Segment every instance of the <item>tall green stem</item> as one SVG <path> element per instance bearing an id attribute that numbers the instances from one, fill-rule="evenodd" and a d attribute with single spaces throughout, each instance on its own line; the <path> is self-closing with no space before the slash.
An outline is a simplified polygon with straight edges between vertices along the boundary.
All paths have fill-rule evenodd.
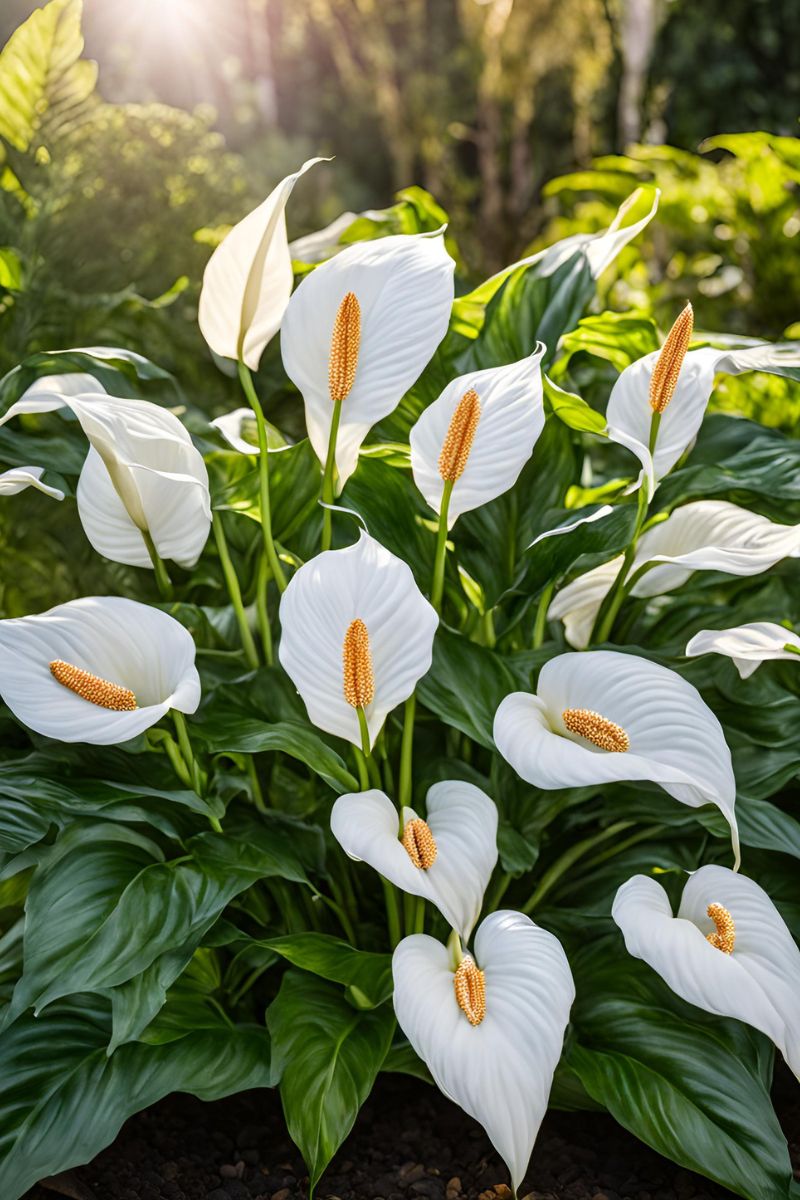
<path id="1" fill-rule="evenodd" d="M 445 480 L 443 488 L 435 553 L 433 578 L 431 592 L 431 604 L 439 613 L 443 594 L 448 526 L 448 513 L 453 484 L 453 480 Z"/>
<path id="2" fill-rule="evenodd" d="M 341 415 L 342 400 L 334 401 L 328 446 L 321 491 L 321 498 L 324 505 L 331 505 L 334 501 L 335 475 L 336 471 L 335 458 L 336 445 Z M 323 507 L 323 524 L 321 542 L 321 550 L 327 550 L 331 547 L 332 533 L 332 513 L 330 507 Z"/>
<path id="3" fill-rule="evenodd" d="M 237 365 L 240 382 L 245 395 L 255 415 L 259 448 L 259 488 L 261 524 L 266 556 L 273 576 L 280 590 L 284 591 L 287 585 L 285 575 L 275 547 L 272 531 L 269 483 L 269 458 L 266 425 L 262 407 L 255 389 L 250 371 L 243 362 L 239 361 Z"/>
<path id="4" fill-rule="evenodd" d="M 595 846 L 632 827 L 633 821 L 619 821 L 604 829 L 598 833 L 571 845 L 544 873 L 538 886 L 526 904 L 520 910 L 528 915 L 536 908 L 564 874 L 571 868 L 574 863 Z"/>
<path id="5" fill-rule="evenodd" d="M 555 581 L 551 581 L 543 590 L 538 603 L 537 608 L 533 634 L 533 649 L 539 649 L 544 642 L 547 628 L 547 612 L 551 603 L 555 587 Z"/>
<path id="6" fill-rule="evenodd" d="M 162 599 L 170 602 L 173 598 L 173 586 L 163 561 L 158 553 L 150 533 L 143 529 L 141 533 L 153 566 L 157 586 Z"/>
<path id="7" fill-rule="evenodd" d="M 223 528 L 221 513 L 215 512 L 213 519 L 213 526 L 220 562 L 231 602 L 234 610 L 246 659 L 251 669 L 257 669 L 259 662 L 255 643 L 250 629 L 242 600 L 240 585 L 230 556 Z"/>
<path id="8" fill-rule="evenodd" d="M 265 552 L 261 557 L 257 574 L 256 591 L 256 610 L 259 630 L 265 662 L 271 666 L 274 660 L 273 655 L 273 648 L 267 603 L 267 593 L 270 575 L 268 560 Z"/>
<path id="9" fill-rule="evenodd" d="M 201 797 L 205 795 L 207 784 L 207 778 L 197 762 L 192 748 L 187 725 L 184 715 L 176 709 L 172 709 L 171 714 L 175 728 L 182 757 L 191 780 L 194 791 Z M 213 829 L 217 832 L 222 832 L 222 826 L 215 816 L 209 816 L 209 821 Z"/>
<path id="10" fill-rule="evenodd" d="M 398 804 L 401 811 L 405 807 L 410 807 L 412 796 L 412 767 L 413 739 L 416 705 L 416 698 L 414 693 L 405 702 L 404 721 L 402 734 L 398 796 Z"/>

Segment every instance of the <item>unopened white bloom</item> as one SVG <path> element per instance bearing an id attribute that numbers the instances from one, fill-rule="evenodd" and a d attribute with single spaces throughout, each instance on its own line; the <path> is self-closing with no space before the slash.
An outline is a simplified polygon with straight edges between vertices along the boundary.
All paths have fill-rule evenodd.
<path id="1" fill-rule="evenodd" d="M 364 532 L 356 543 L 344 549 L 323 552 L 302 566 L 292 578 L 282 598 L 280 608 L 281 635 L 279 660 L 299 691 L 312 722 L 320 728 L 362 746 L 358 710 L 364 713 L 372 746 L 389 712 L 409 697 L 430 666 L 438 616 L 417 586 L 409 566 Z"/>
<path id="2" fill-rule="evenodd" d="M 689 657 L 712 653 L 724 655 L 732 659 L 742 679 L 748 678 L 764 661 L 781 659 L 797 660 L 800 653 L 800 635 L 780 625 L 769 622 L 755 622 L 735 627 L 718 630 L 702 630 L 695 635 L 687 645 L 685 653 Z"/>
<path id="3" fill-rule="evenodd" d="M 794 1074 L 800 1077 L 800 950 L 769 896 L 755 881 L 718 865 L 707 865 L 690 875 L 684 888 L 677 916 L 673 916 L 668 894 L 654 878 L 637 874 L 618 889 L 611 914 L 623 933 L 629 953 L 649 964 L 680 997 L 709 1012 L 740 1020 L 760 1030 L 776 1044 Z"/>
<path id="4" fill-rule="evenodd" d="M 113 561 L 141 567 L 153 566 L 143 534 L 149 535 L 160 557 L 190 568 L 196 563 L 209 536 L 211 513 L 207 467 L 185 428 L 174 414 L 152 402 L 109 396 L 90 375 L 58 375 L 41 378 L 0 418 L 0 425 L 19 414 L 48 412 L 65 407 L 73 412 L 91 445 L 78 482 L 77 497 L 79 516 L 89 541 L 98 552 Z"/>
<path id="5" fill-rule="evenodd" d="M 39 734 L 65 742 L 86 742 L 105 746 L 130 740 L 161 719 L 172 708 L 184 713 L 194 713 L 200 701 L 200 681 L 195 665 L 195 645 L 189 632 L 173 618 L 159 609 L 128 599 L 116 597 L 88 597 L 57 606 L 42 614 L 0 621 L 0 696 L 18 720 Z"/>
<path id="6" fill-rule="evenodd" d="M 448 529 L 460 514 L 487 503 L 512 487 L 531 454 L 544 426 L 543 392 L 540 363 L 546 347 L 539 342 L 533 354 L 521 361 L 464 375 L 450 382 L 438 398 L 425 409 L 410 432 L 411 463 L 416 485 L 437 515 L 440 511 L 444 486 L 449 481 L 452 489 L 448 506 Z"/>
<path id="7" fill-rule="evenodd" d="M 296 182 L 310 167 L 323 160 L 316 158 L 306 161 L 298 171 L 284 178 L 261 204 L 233 227 L 211 256 L 205 269 L 199 304 L 198 320 L 202 334 L 212 351 L 223 358 L 243 361 L 251 370 L 257 370 L 264 348 L 278 330 L 292 291 L 293 273 L 285 220 L 285 207 Z"/>
<path id="8" fill-rule="evenodd" d="M 64 493 L 59 489 L 47 485 L 42 482 L 44 468 L 36 466 L 13 467 L 0 475 L 0 496 L 9 496 L 18 494 L 30 486 L 56 500 L 60 501 L 64 499 Z"/>
<path id="9" fill-rule="evenodd" d="M 752 576 L 766 571 L 784 558 L 800 555 L 800 525 L 782 525 L 726 501 L 702 500 L 684 505 L 645 532 L 640 539 L 630 571 L 631 576 L 647 563 L 655 564 L 636 581 L 629 593 L 635 597 L 649 597 L 666 593 L 683 585 L 695 570 L 714 570 L 738 576 Z M 623 558 L 619 556 L 579 576 L 558 592 L 548 610 L 548 618 L 563 620 L 567 639 L 571 645 L 580 648 L 587 646 L 599 608 L 622 566 Z"/>
<path id="10" fill-rule="evenodd" d="M 404 891 L 431 901 L 466 941 L 469 937 L 482 907 L 484 893 L 497 860 L 497 809 L 490 797 L 471 783 L 453 780 L 437 783 L 428 790 L 424 821 L 412 808 L 404 808 L 401 817 L 389 798 L 382 791 L 370 790 L 338 797 L 331 814 L 331 830 L 345 851 L 354 859 L 363 860 Z"/>
<path id="11" fill-rule="evenodd" d="M 730 824 L 736 863 L 740 854 L 734 808 L 736 791 L 730 753 L 720 724 L 697 690 L 677 673 L 641 657 L 610 651 L 561 654 L 543 665 L 535 694 L 512 692 L 500 704 L 494 720 L 494 739 L 500 753 L 526 782 L 545 789 L 583 786 L 605 782 L 648 780 L 659 784 L 670 795 L 693 808 L 715 803 Z"/>
<path id="12" fill-rule="evenodd" d="M 522 1181 L 547 1104 L 575 992 L 569 965 L 559 941 L 519 912 L 497 910 L 478 926 L 474 951 L 457 962 L 448 947 L 426 935 L 411 935 L 400 942 L 393 955 L 394 1005 L 399 1024 L 418 1056 L 425 1062 L 440 1090 L 480 1123 L 507 1164 L 515 1192 Z"/>
<path id="13" fill-rule="evenodd" d="M 315 269 L 300 282 L 286 310 L 281 330 L 281 349 L 286 372 L 302 393 L 310 442 L 323 465 L 326 460 L 335 407 L 341 406 L 335 460 L 340 488 L 355 469 L 360 446 L 372 426 L 392 412 L 425 367 L 447 330 L 453 299 L 454 262 L 445 250 L 443 233 L 391 236 L 351 245 Z"/>

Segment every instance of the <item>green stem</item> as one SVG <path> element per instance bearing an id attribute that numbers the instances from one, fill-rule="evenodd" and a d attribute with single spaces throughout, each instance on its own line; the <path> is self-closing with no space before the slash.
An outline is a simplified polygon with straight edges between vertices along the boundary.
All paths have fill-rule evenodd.
<path id="1" fill-rule="evenodd" d="M 401 811 L 405 807 L 410 807 L 412 796 L 412 771 L 413 737 L 416 708 L 416 699 L 413 693 L 405 703 L 403 732 L 402 733 L 398 795 L 398 804 Z"/>
<path id="2" fill-rule="evenodd" d="M 395 887 L 381 875 L 381 880 L 384 893 L 390 940 L 392 950 L 398 945 L 402 936 L 399 909 Z"/>
<path id="3" fill-rule="evenodd" d="M 253 801 L 256 808 L 260 813 L 267 813 L 267 807 L 264 801 L 263 794 L 258 777 L 255 762 L 255 757 L 251 754 L 245 755 L 247 774 L 250 782 Z"/>
<path id="4" fill-rule="evenodd" d="M 632 821 L 619 821 L 596 834 L 570 846 L 550 867 L 543 876 L 540 883 L 526 904 L 520 910 L 529 915 L 541 902 L 558 881 L 587 851 L 632 826 Z"/>
<path id="5" fill-rule="evenodd" d="M 245 395 L 255 415 L 257 428 L 259 449 L 259 480 L 260 514 L 265 551 L 269 565 L 280 591 L 284 591 L 287 585 L 285 575 L 277 553 L 272 534 L 271 511 L 269 485 L 269 458 L 266 425 L 262 407 L 255 389 L 251 374 L 246 365 L 240 360 L 237 365 L 240 382 Z"/>
<path id="6" fill-rule="evenodd" d="M 153 539 L 148 531 L 142 530 L 142 536 L 152 563 L 159 592 L 164 600 L 169 601 L 173 600 L 173 586 L 163 561 L 160 557 L 155 546 Z"/>
<path id="7" fill-rule="evenodd" d="M 439 613 L 443 594 L 448 526 L 448 513 L 453 484 L 453 480 L 445 480 L 440 505 L 440 512 L 435 553 L 433 578 L 431 590 L 431 604 Z"/>
<path id="8" fill-rule="evenodd" d="M 547 630 L 547 612 L 551 603 L 555 587 L 555 581 L 551 581 L 543 590 L 539 600 L 536 612 L 533 635 L 533 649 L 539 649 L 544 642 Z"/>
<path id="9" fill-rule="evenodd" d="M 231 602 L 234 610 L 246 659 L 251 669 L 256 669 L 259 664 L 256 646 L 250 629 L 242 600 L 240 585 L 230 556 L 223 528 L 221 514 L 216 512 L 213 519 L 213 526 L 220 562 Z"/>
<path id="10" fill-rule="evenodd" d="M 484 904 L 484 910 L 488 913 L 495 911 L 499 905 L 507 889 L 511 882 L 512 877 L 509 872 L 503 872 L 497 878 L 489 894 L 486 898 Z"/>
<path id="11" fill-rule="evenodd" d="M 181 754 L 190 777 L 194 791 L 201 797 L 205 796 L 207 788 L 207 778 L 197 762 L 193 751 L 186 721 L 184 715 L 176 709 L 171 709 L 171 714 L 175 728 Z M 209 821 L 213 829 L 217 832 L 222 832 L 222 827 L 218 819 L 213 816 L 209 816 Z"/>
<path id="12" fill-rule="evenodd" d="M 263 554 L 259 563 L 256 586 L 256 609 L 259 631 L 266 664 L 272 666 L 274 661 L 272 640 L 267 603 L 267 592 L 270 575 L 269 564 L 265 553 Z"/>
<path id="13" fill-rule="evenodd" d="M 330 909 L 337 917 L 347 938 L 353 947 L 356 947 L 357 943 L 356 933 L 353 925 L 343 906 L 331 898 L 321 893 L 316 893 L 319 897 Z"/>
<path id="14" fill-rule="evenodd" d="M 356 761 L 359 779 L 359 786 L 361 791 L 365 791 L 370 789 L 370 783 L 366 758 L 362 751 L 354 745 L 353 750 Z"/>
<path id="15" fill-rule="evenodd" d="M 420 897 L 416 897 L 416 909 L 412 929 L 414 933 L 419 934 L 424 932 L 425 914 L 425 901 Z"/>
<path id="16" fill-rule="evenodd" d="M 335 471 L 335 453 L 341 414 L 342 400 L 334 402 L 328 446 L 321 491 L 321 498 L 324 504 L 330 505 L 334 503 Z M 323 507 L 323 524 L 321 542 L 321 550 L 327 550 L 331 547 L 332 533 L 332 513 L 330 508 Z"/>

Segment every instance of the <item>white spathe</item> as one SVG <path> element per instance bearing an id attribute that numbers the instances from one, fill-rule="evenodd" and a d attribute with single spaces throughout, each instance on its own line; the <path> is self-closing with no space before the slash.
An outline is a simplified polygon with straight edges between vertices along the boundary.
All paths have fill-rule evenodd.
<path id="1" fill-rule="evenodd" d="M 257 440 L 256 418 L 252 409 L 248 407 L 241 407 L 214 419 L 210 422 L 211 426 L 217 429 L 229 446 L 240 453 L 251 455 L 258 455 L 260 450 Z"/>
<path id="2" fill-rule="evenodd" d="M 611 914 L 623 933 L 628 952 L 651 966 L 677 995 L 708 1012 L 740 1020 L 760 1030 L 777 1045 L 796 1077 L 800 1075 L 800 950 L 769 896 L 755 881 L 719 865 L 705 865 L 688 877 L 676 918 L 666 892 L 654 878 L 637 874 L 618 889 Z M 715 922 L 706 914 L 710 904 L 718 904 L 727 909 L 735 925 L 735 942 L 732 954 L 725 953 L 707 941 L 707 935 L 716 932 Z"/>
<path id="3" fill-rule="evenodd" d="M 324 159 L 314 158 L 305 162 L 298 171 L 285 177 L 259 206 L 232 228 L 211 256 L 205 268 L 199 304 L 198 321 L 202 334 L 212 351 L 223 358 L 243 361 L 250 370 L 257 370 L 264 348 L 278 330 L 292 291 L 293 273 L 285 220 L 286 204 L 297 181 L 309 168 Z"/>
<path id="4" fill-rule="evenodd" d="M 393 955 L 394 1005 L 398 1022 L 418 1056 L 426 1063 L 439 1089 L 481 1124 L 507 1165 L 515 1192 L 524 1176 L 547 1104 L 575 992 L 569 964 L 558 940 L 521 913 L 501 910 L 490 915 L 479 926 L 475 940 L 475 963 L 485 974 L 486 1015 L 479 1025 L 471 1025 L 457 1003 L 454 988 L 454 967 L 448 947 L 426 935 L 411 935 L 400 942 Z"/>
<path id="5" fill-rule="evenodd" d="M 641 461 L 650 497 L 659 479 L 668 473 L 697 436 L 718 373 L 735 375 L 750 371 L 772 371 L 789 366 L 800 366 L 800 342 L 773 344 L 765 343 L 739 348 L 718 349 L 707 347 L 688 352 L 683 361 L 675 390 L 661 417 L 653 454 L 648 449 L 653 411 L 649 403 L 650 380 L 660 351 L 655 351 L 634 362 L 621 373 L 614 386 L 607 407 L 608 437 L 630 449 Z"/>
<path id="6" fill-rule="evenodd" d="M 686 646 L 685 654 L 690 657 L 711 653 L 721 654 L 732 659 L 742 679 L 746 679 L 764 662 L 770 660 L 797 660 L 800 653 L 800 635 L 778 624 L 769 622 L 756 622 L 719 630 L 702 630 L 695 635 Z"/>
<path id="7" fill-rule="evenodd" d="M 720 723 L 694 687 L 675 672 L 643 658 L 618 652 L 601 650 L 581 653 L 566 653 L 548 661 L 540 671 L 536 694 L 513 692 L 501 702 L 494 719 L 494 739 L 500 753 L 524 781 L 545 789 L 585 786 L 604 782 L 648 780 L 656 783 L 677 800 L 694 808 L 709 803 L 716 804 L 730 825 L 736 863 L 739 859 L 739 841 L 734 809 L 736 790 L 730 754 Z M 605 751 L 565 726 L 563 712 L 577 709 L 596 713 L 623 729 L 631 742 L 628 751 Z"/>
<path id="8" fill-rule="evenodd" d="M 645 564 L 654 563 L 635 583 L 630 592 L 633 597 L 650 597 L 666 593 L 681 586 L 695 570 L 714 570 L 738 576 L 750 576 L 764 572 L 786 557 L 796 557 L 800 552 L 800 525 L 782 525 L 724 500 L 702 500 L 687 504 L 673 511 L 667 519 L 651 527 L 640 538 L 630 571 L 631 575 Z M 587 646 L 597 613 L 623 562 L 621 555 L 574 579 L 556 595 L 548 610 L 548 618 L 563 620 L 569 643 L 579 649 Z"/>
<path id="9" fill-rule="evenodd" d="M 303 395 L 309 439 L 321 463 L 325 464 L 334 407 L 329 392 L 329 360 L 335 319 L 345 295 L 355 293 L 360 309 L 360 342 L 353 386 L 343 402 L 336 446 L 336 465 L 339 489 L 356 468 L 360 446 L 372 426 L 391 413 L 421 373 L 447 330 L 454 294 L 454 262 L 445 249 L 443 231 L 434 234 L 396 235 L 351 245 L 315 269 L 300 282 L 287 307 L 281 331 L 281 348 L 285 370 Z"/>
<path id="10" fill-rule="evenodd" d="M 29 487 L 33 488 L 54 499 L 60 501 L 64 499 L 64 492 L 42 482 L 44 467 L 32 466 L 22 466 L 11 468 L 0 474 L 0 496 L 9 496 L 18 494 Z"/>
<path id="11" fill-rule="evenodd" d="M 321 729 L 362 746 L 357 711 L 344 697 L 343 650 L 345 635 L 352 622 L 360 618 L 367 628 L 374 681 L 374 700 L 364 709 L 372 746 L 389 712 L 411 695 L 418 681 L 429 670 L 438 615 L 417 587 L 410 567 L 365 532 L 356 543 L 344 549 L 324 551 L 303 565 L 293 576 L 280 603 L 281 638 L 278 658 L 305 702 L 310 720 Z"/>
<path id="12" fill-rule="evenodd" d="M 200 701 L 200 681 L 195 665 L 195 644 L 189 632 L 166 612 L 129 599 L 117 597 L 87 597 L 59 605 L 42 614 L 0 621 L 0 695 L 16 718 L 37 733 L 62 741 L 109 745 L 128 741 L 154 724 L 172 708 L 184 713 L 194 713 Z M 131 711 L 116 711 L 96 705 L 73 692 L 52 676 L 49 663 L 60 660 L 134 692 L 139 707 Z"/>
<path id="13" fill-rule="evenodd" d="M 546 347 L 538 342 L 535 351 L 524 359 L 506 366 L 494 367 L 461 376 L 449 383 L 437 399 L 425 409 L 410 432 L 411 464 L 416 485 L 434 511 L 439 514 L 444 482 L 439 470 L 439 459 L 455 411 L 464 395 L 471 390 L 477 394 L 480 406 L 480 416 L 464 470 L 453 485 L 448 511 L 448 529 L 460 514 L 483 505 L 511 488 L 531 455 L 544 426 L 543 391 L 540 364 Z"/>
<path id="14" fill-rule="evenodd" d="M 436 842 L 437 858 L 427 870 L 415 866 L 400 839 L 402 835 L 398 810 L 386 794 L 376 789 L 340 796 L 335 803 L 331 815 L 331 831 L 350 858 L 364 861 L 401 889 L 432 902 L 464 940 L 468 941 L 483 904 L 483 898 L 498 856 L 496 840 L 498 820 L 496 805 L 482 790 L 470 783 L 455 780 L 436 783 L 427 792 L 425 819 Z M 402 814 L 403 827 L 420 816 L 412 808 L 404 808 Z"/>
<path id="15" fill-rule="evenodd" d="M 0 425 L 20 414 L 49 412 L 65 407 L 73 412 L 91 444 L 77 487 L 78 512 L 89 541 L 98 552 L 113 561 L 149 568 L 153 567 L 142 532 L 148 532 L 160 557 L 188 568 L 196 563 L 208 538 L 211 521 L 210 494 L 206 466 L 186 429 L 173 413 L 149 401 L 109 396 L 90 375 L 58 375 L 39 378 L 0 419 Z"/>

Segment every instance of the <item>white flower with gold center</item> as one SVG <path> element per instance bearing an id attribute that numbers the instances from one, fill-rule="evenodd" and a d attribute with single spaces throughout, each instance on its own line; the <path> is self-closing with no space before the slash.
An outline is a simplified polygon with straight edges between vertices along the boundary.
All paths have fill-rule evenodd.
<path id="1" fill-rule="evenodd" d="M 394 1006 L 399 1024 L 419 1057 L 426 1063 L 439 1089 L 481 1124 L 508 1167 L 515 1192 L 523 1178 L 547 1104 L 575 992 L 569 964 L 558 940 L 521 913 L 497 910 L 482 922 L 475 937 L 474 955 L 461 952 L 460 947 L 447 946 L 426 935 L 411 935 L 400 942 L 393 954 Z"/>
<path id="2" fill-rule="evenodd" d="M 78 482 L 77 497 L 79 516 L 89 541 L 98 552 L 113 561 L 140 567 L 152 567 L 152 556 L 147 544 L 149 538 L 159 556 L 190 568 L 196 563 L 208 538 L 211 516 L 208 476 L 205 464 L 186 429 L 174 414 L 152 402 L 109 396 L 91 375 L 53 375 L 38 379 L 0 419 L 0 425 L 24 413 L 44 413 L 67 407 L 73 412 L 91 445 Z"/>
<path id="3" fill-rule="evenodd" d="M 425 367 L 447 330 L 454 293 L 454 262 L 446 251 L 442 234 L 396 235 L 351 245 L 303 278 L 288 304 L 281 330 L 281 349 L 286 372 L 302 393 L 310 442 L 323 465 L 333 445 L 339 490 L 355 469 L 361 444 L 374 424 L 391 413 Z"/>
<path id="4" fill-rule="evenodd" d="M 651 966 L 677 995 L 708 1012 L 740 1020 L 760 1030 L 776 1044 L 796 1076 L 800 1075 L 800 950 L 770 897 L 755 881 L 718 865 L 707 865 L 690 875 L 684 888 L 677 916 L 673 915 L 667 892 L 654 878 L 637 874 L 618 889 L 611 914 L 623 933 L 628 952 Z"/>
<path id="5" fill-rule="evenodd" d="M 447 504 L 448 529 L 460 514 L 487 503 L 512 487 L 531 454 L 544 426 L 543 394 L 540 363 L 546 347 L 539 342 L 533 354 L 519 362 L 463 375 L 451 382 L 434 402 L 426 408 L 410 432 L 411 462 L 415 483 L 433 510 L 440 515 L 443 503 Z"/>
<path id="6" fill-rule="evenodd" d="M 311 167 L 324 159 L 314 158 L 304 163 L 298 171 L 285 177 L 262 203 L 232 228 L 214 252 L 206 265 L 199 304 L 198 320 L 202 334 L 210 348 L 221 357 L 244 362 L 249 369 L 257 370 L 264 348 L 278 330 L 292 291 L 293 273 L 285 219 L 285 208 L 296 182 Z"/>
<path id="7" fill-rule="evenodd" d="M 11 468 L 0 475 L 0 496 L 9 496 L 18 494 L 29 487 L 33 488 L 54 499 L 60 501 L 64 499 L 64 492 L 42 482 L 44 468 L 36 466 L 23 466 Z"/>
<path id="8" fill-rule="evenodd" d="M 16 718 L 37 733 L 62 741 L 110 745 L 130 740 L 157 722 L 172 708 L 184 713 L 194 713 L 200 701 L 200 681 L 195 665 L 195 645 L 188 631 L 164 611 L 121 597 L 89 597 L 59 605 L 42 614 L 0 621 L 0 695 Z"/>
<path id="9" fill-rule="evenodd" d="M 764 662 L 770 660 L 797 660 L 800 655 L 800 635 L 781 625 L 769 622 L 756 622 L 719 630 L 702 630 L 695 635 L 686 646 L 685 654 L 690 657 L 711 653 L 723 655 L 732 659 L 742 679 L 746 679 Z"/>
<path id="10" fill-rule="evenodd" d="M 739 861 L 739 841 L 734 809 L 736 791 L 730 753 L 720 723 L 694 687 L 675 672 L 643 658 L 610 650 L 563 654 L 545 663 L 539 675 L 536 694 L 516 692 L 503 699 L 494 718 L 494 739 L 500 753 L 526 782 L 545 789 L 586 786 L 605 782 L 651 780 L 676 799 L 692 807 L 715 803 L 730 824 L 735 858 Z"/>
<path id="11" fill-rule="evenodd" d="M 726 501 L 701 500 L 679 507 L 665 520 L 651 527 L 640 537 L 628 579 L 637 576 L 629 591 L 632 597 L 650 597 L 667 593 L 683 585 L 695 570 L 712 570 L 739 576 L 762 574 L 784 558 L 800 556 L 800 525 L 783 525 Z M 548 619 L 563 620 L 567 642 L 580 649 L 588 645 L 597 614 L 624 561 L 620 556 L 579 576 L 557 593 L 548 610 Z M 647 570 L 637 574 L 647 564 Z"/>
<path id="12" fill-rule="evenodd" d="M 493 801 L 475 785 L 460 781 L 443 781 L 432 786 L 427 793 L 425 820 L 409 807 L 400 813 L 386 794 L 376 789 L 339 796 L 331 812 L 331 830 L 349 857 L 366 862 L 402 890 L 432 902 L 464 940 L 468 940 L 481 909 L 484 893 L 497 860 L 497 810 Z"/>
<path id="13" fill-rule="evenodd" d="M 280 601 L 280 662 L 298 689 L 313 724 L 362 747 L 362 722 L 365 726 L 371 748 L 389 712 L 411 695 L 418 681 L 430 667 L 438 615 L 417 587 L 409 566 L 364 532 L 351 547 L 321 553 L 298 569 Z"/>
<path id="14" fill-rule="evenodd" d="M 800 342 L 751 344 L 743 348 L 720 349 L 709 347 L 688 351 L 693 328 L 692 305 L 687 305 L 674 324 L 661 350 L 648 354 L 623 370 L 613 388 L 607 407 L 608 436 L 626 447 L 640 459 L 650 496 L 660 478 L 667 474 L 696 438 L 718 373 L 736 375 L 750 371 L 779 372 L 783 367 L 800 367 Z"/>

